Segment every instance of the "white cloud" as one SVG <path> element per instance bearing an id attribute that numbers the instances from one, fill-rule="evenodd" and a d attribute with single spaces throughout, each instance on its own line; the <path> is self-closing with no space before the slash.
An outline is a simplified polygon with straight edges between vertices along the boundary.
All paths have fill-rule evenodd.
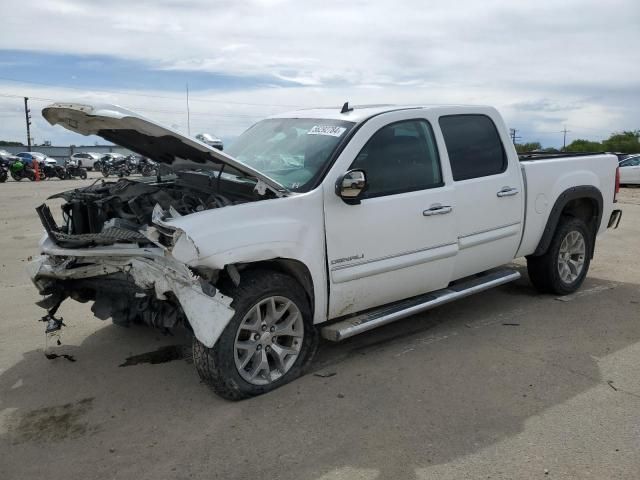
<path id="1" fill-rule="evenodd" d="M 256 0 L 243 2 L 194 0 L 187 2 L 172 1 L 3 0 L 0 10 L 3 20 L 0 38 L 2 48 L 78 54 L 102 54 L 147 62 L 152 68 L 206 71 L 231 75 L 269 77 L 294 81 L 307 87 L 235 91 L 231 93 L 197 92 L 196 96 L 227 100 L 304 105 L 339 104 L 348 98 L 357 103 L 480 103 L 500 106 L 512 125 L 537 132 L 542 128 L 559 129 L 564 122 L 585 126 L 584 135 L 640 126 L 639 100 L 640 70 L 637 51 L 640 38 L 640 3 L 636 0 L 589 0 L 485 1 L 465 0 L 454 2 L 330 0 L 319 2 Z M 205 117 L 207 113 L 261 117 L 274 109 L 204 103 L 195 105 L 192 123 L 206 130 L 209 125 L 220 135 L 234 135 L 251 121 L 244 117 Z M 120 103 L 149 110 L 183 111 L 184 101 L 119 96 Z M 77 92 L 42 88 L 35 93 L 47 97 Z M 23 95 L 24 88 L 4 84 L 1 91 Z"/>

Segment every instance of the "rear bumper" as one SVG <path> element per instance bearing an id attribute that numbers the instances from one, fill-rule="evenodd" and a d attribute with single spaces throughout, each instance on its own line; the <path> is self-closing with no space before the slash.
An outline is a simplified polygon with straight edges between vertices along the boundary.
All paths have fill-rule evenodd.
<path id="1" fill-rule="evenodd" d="M 622 214 L 622 210 L 618 209 L 615 209 L 611 214 L 610 218 L 607 225 L 607 228 L 610 228 L 617 229 L 621 220 Z"/>

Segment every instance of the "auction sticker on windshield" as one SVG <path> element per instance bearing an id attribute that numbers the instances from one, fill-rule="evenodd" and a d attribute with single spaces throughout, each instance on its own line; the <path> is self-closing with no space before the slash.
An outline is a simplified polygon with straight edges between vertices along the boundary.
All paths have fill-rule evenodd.
<path id="1" fill-rule="evenodd" d="M 337 126 L 323 125 L 313 126 L 307 133 L 309 135 L 325 135 L 329 136 L 340 137 L 346 130 L 346 128 Z"/>

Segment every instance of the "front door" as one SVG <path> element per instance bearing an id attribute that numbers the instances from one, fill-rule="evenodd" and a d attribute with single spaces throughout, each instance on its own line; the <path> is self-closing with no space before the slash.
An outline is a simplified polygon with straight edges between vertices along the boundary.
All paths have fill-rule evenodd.
<path id="1" fill-rule="evenodd" d="M 356 134 L 338 160 L 333 171 L 343 172 L 355 168 L 364 170 L 367 178 L 368 189 L 359 205 L 348 205 L 333 192 L 333 178 L 325 183 L 325 218 L 330 290 L 329 318 L 334 318 L 444 287 L 450 282 L 458 248 L 455 227 L 456 206 L 453 188 L 445 182 L 432 127 L 428 120 L 409 110 L 384 114 L 369 120 Z"/>

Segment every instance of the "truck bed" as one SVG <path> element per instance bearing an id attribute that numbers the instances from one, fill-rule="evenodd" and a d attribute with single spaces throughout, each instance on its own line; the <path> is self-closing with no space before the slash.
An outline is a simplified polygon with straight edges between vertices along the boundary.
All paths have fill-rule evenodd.
<path id="1" fill-rule="evenodd" d="M 561 194 L 577 185 L 595 187 L 603 194 L 603 210 L 598 233 L 602 233 L 606 228 L 607 220 L 612 213 L 615 182 L 615 173 L 618 162 L 616 155 L 603 153 L 574 154 L 570 153 L 554 154 L 536 154 L 519 155 L 525 187 L 525 226 L 521 243 L 516 256 L 519 257 L 533 254 L 543 234 L 548 219 L 555 202 Z"/>
<path id="2" fill-rule="evenodd" d="M 551 159 L 568 158 L 579 157 L 594 156 L 607 155 L 607 152 L 561 152 L 557 153 L 543 152 L 527 152 L 518 154 L 519 159 L 522 163 L 522 161 L 550 160 Z"/>

